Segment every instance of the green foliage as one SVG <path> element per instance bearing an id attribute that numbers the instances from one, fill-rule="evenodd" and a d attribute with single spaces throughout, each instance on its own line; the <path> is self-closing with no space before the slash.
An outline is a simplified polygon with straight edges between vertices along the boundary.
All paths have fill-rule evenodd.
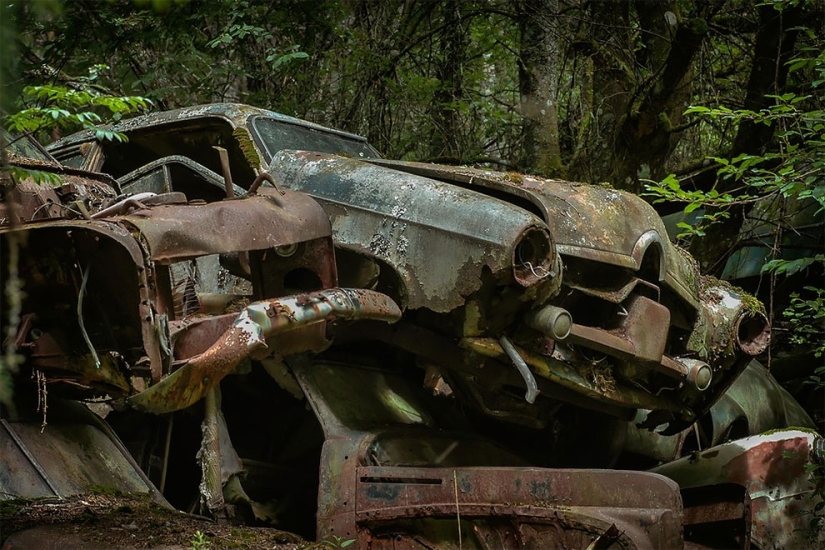
<path id="1" fill-rule="evenodd" d="M 190 541 L 190 550 L 207 550 L 211 548 L 211 542 L 206 534 L 198 530 Z"/>
<path id="2" fill-rule="evenodd" d="M 791 275 L 802 271 L 816 263 L 825 263 L 825 255 L 819 254 L 812 257 L 806 257 L 794 260 L 789 260 L 775 259 L 768 262 L 762 268 L 762 272 L 773 272 L 777 274 Z"/>
<path id="3" fill-rule="evenodd" d="M 355 539 L 345 539 L 342 537 L 336 535 L 332 535 L 332 540 L 325 540 L 320 543 L 322 546 L 330 548 L 346 548 L 350 546 L 355 543 Z"/>
<path id="4" fill-rule="evenodd" d="M 247 1 L 240 1 L 230 8 L 230 22 L 226 29 L 217 37 L 207 43 L 207 46 L 213 49 L 220 48 L 225 51 L 245 40 L 252 40 L 257 43 L 268 44 L 263 52 L 263 57 L 273 72 L 290 62 L 310 57 L 307 53 L 300 50 L 300 46 L 296 44 L 282 49 L 274 45 L 278 42 L 274 32 L 264 27 L 246 22 L 253 10 L 251 4 Z"/>
<path id="5" fill-rule="evenodd" d="M 42 85 L 24 87 L 21 103 L 26 107 L 4 118 L 4 124 L 10 131 L 35 134 L 56 127 L 62 128 L 72 131 L 79 129 L 93 129 L 98 140 L 126 140 L 124 135 L 95 127 L 107 120 L 119 120 L 125 115 L 133 114 L 146 109 L 153 105 L 151 100 L 137 96 L 113 96 L 94 89 L 79 90 L 57 85 Z M 90 68 L 90 78 L 94 80 L 98 72 L 106 66 L 97 65 Z"/>
<path id="6" fill-rule="evenodd" d="M 774 128 L 774 144 L 761 154 L 741 154 L 732 158 L 721 156 L 708 157 L 716 167 L 716 185 L 708 191 L 684 189 L 680 181 L 672 174 L 660 182 L 648 182 L 647 193 L 655 202 L 674 201 L 685 203 L 684 213 L 701 212 L 693 224 L 680 223 L 681 237 L 705 235 L 709 226 L 729 216 L 730 209 L 751 203 L 763 197 L 775 196 L 787 199 L 817 201 L 820 216 L 825 209 L 825 113 L 820 91 L 825 80 L 825 54 L 815 33 L 808 29 L 801 29 L 808 41 L 819 45 L 800 47 L 800 54 L 788 63 L 790 74 L 799 72 L 809 76 L 809 93 L 784 93 L 765 96 L 773 102 L 769 107 L 757 111 L 724 107 L 692 106 L 684 113 L 711 127 L 722 122 L 738 127 L 745 121 Z M 812 346 L 817 358 L 825 352 L 825 289 L 806 285 L 804 292 L 792 294 L 790 306 L 782 313 L 792 329 L 791 343 Z M 774 247 L 774 258 L 763 267 L 763 272 L 786 276 L 801 272 L 816 264 L 825 264 L 824 254 L 790 260 L 778 258 L 780 251 Z M 817 369 L 813 378 L 821 385 L 825 385 L 825 366 Z M 789 2 L 772 2 L 777 9 L 785 9 Z M 777 217 L 770 222 L 782 227 L 782 220 Z M 718 193 L 717 185 L 729 191 Z"/>
<path id="7" fill-rule="evenodd" d="M 190 0 L 133 0 L 135 5 L 142 8 L 147 8 L 151 7 L 156 13 L 166 13 L 170 11 L 174 5 L 182 5 Z"/>
<path id="8" fill-rule="evenodd" d="M 815 357 L 820 358 L 825 354 L 825 289 L 809 286 L 804 286 L 804 293 L 792 293 L 790 306 L 783 313 L 784 317 L 795 327 L 791 339 L 792 343 L 801 345 L 812 346 Z M 819 385 L 825 385 L 825 366 L 816 368 L 814 379 Z"/>
<path id="9" fill-rule="evenodd" d="M 820 176 L 825 170 L 825 111 L 819 109 L 807 110 L 804 105 L 811 97 L 789 93 L 779 96 L 775 95 L 767 96 L 775 100 L 775 105 L 758 112 L 747 110 L 734 110 L 724 107 L 713 108 L 691 107 L 685 112 L 708 120 L 725 119 L 734 121 L 738 124 L 746 120 L 761 124 L 776 126 L 777 149 L 759 155 L 741 154 L 733 158 L 709 157 L 717 166 L 717 181 L 725 181 L 735 192 L 719 193 L 715 188 L 708 191 L 684 189 L 673 173 L 660 182 L 646 184 L 647 196 L 654 197 L 654 203 L 669 201 L 686 203 L 684 213 L 690 213 L 701 207 L 709 209 L 691 226 L 686 226 L 683 235 L 694 234 L 702 236 L 710 225 L 727 216 L 727 210 L 732 206 L 752 202 L 758 198 L 773 194 L 800 199 L 813 198 L 825 209 L 825 183 Z"/>
<path id="10" fill-rule="evenodd" d="M 24 179 L 30 179 L 39 184 L 47 184 L 53 186 L 58 186 L 62 184 L 62 179 L 59 174 L 45 171 L 15 166 L 9 166 L 9 171 L 15 181 L 21 181 Z"/>

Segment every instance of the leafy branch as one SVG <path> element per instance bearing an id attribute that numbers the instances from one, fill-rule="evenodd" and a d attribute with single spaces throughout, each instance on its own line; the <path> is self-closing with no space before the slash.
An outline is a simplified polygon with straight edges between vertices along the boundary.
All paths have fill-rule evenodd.
<path id="1" fill-rule="evenodd" d="M 153 104 L 151 100 L 140 96 L 113 96 L 92 88 L 84 90 L 71 89 L 64 86 L 47 84 L 39 86 L 29 86 L 23 89 L 22 105 L 32 105 L 5 117 L 3 121 L 6 128 L 13 132 L 35 134 L 44 130 L 57 127 L 67 129 L 85 129 L 94 130 L 97 140 L 111 140 L 126 141 L 126 135 L 95 127 L 105 121 L 119 121 L 123 116 L 136 113 L 150 108 Z"/>

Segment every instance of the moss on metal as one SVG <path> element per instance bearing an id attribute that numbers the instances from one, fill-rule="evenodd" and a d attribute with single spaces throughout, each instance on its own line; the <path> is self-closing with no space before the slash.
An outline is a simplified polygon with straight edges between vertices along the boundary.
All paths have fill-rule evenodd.
<path id="1" fill-rule="evenodd" d="M 233 135 L 237 141 L 240 148 L 249 164 L 256 168 L 261 166 L 261 160 L 255 148 L 253 140 L 245 128 L 238 127 L 233 131 Z"/>
<path id="2" fill-rule="evenodd" d="M 744 309 L 751 312 L 766 314 L 766 309 L 764 305 L 758 298 L 739 287 L 734 285 L 727 281 L 720 280 L 715 277 L 707 275 L 701 275 L 699 281 L 700 295 L 703 299 L 707 297 L 707 290 L 714 287 L 721 287 L 736 294 L 742 303 Z"/>

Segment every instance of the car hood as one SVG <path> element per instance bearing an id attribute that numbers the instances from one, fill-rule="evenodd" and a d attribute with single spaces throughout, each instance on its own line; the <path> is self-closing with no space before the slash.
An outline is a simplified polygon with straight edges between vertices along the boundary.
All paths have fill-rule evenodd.
<path id="1" fill-rule="evenodd" d="M 654 209 L 638 196 L 606 186 L 584 184 L 495 171 L 413 162 L 368 159 L 370 163 L 472 189 L 528 208 L 541 217 L 550 228 L 560 254 L 638 270 L 649 247 L 656 246 L 661 254 L 659 280 L 695 307 L 699 299 L 697 269 L 693 261 L 680 249 L 669 242 L 664 224 Z"/>

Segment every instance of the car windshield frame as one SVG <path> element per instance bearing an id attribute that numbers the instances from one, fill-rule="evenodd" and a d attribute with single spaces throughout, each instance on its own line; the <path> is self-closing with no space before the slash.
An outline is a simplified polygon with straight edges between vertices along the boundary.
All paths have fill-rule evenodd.
<path id="1" fill-rule="evenodd" d="M 14 134 L 6 129 L 0 127 L 4 144 L 3 145 L 4 149 L 13 153 L 21 157 L 44 161 L 54 164 L 60 164 L 47 150 L 28 133 Z"/>
<path id="2" fill-rule="evenodd" d="M 377 150 L 362 137 L 345 132 L 314 125 L 297 123 L 275 117 L 263 115 L 257 115 L 250 118 L 248 122 L 249 130 L 267 157 L 267 165 L 280 150 L 301 150 L 332 154 L 359 159 L 376 158 L 381 158 Z M 284 134 L 291 133 L 291 139 L 286 143 L 279 144 L 275 142 L 282 136 L 276 136 L 275 129 L 284 130 Z M 342 145 L 337 148 L 332 144 Z"/>

